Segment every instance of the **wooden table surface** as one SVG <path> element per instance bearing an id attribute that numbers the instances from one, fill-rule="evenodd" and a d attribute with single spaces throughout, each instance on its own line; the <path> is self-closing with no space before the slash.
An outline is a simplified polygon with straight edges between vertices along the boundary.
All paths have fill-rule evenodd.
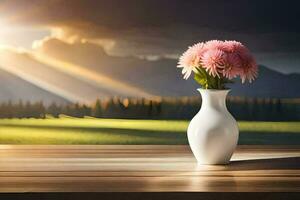
<path id="1" fill-rule="evenodd" d="M 242 191 L 253 192 L 276 191 L 284 192 L 289 191 L 300 192 L 300 146 L 239 146 L 233 156 L 231 163 L 227 166 L 217 165 L 219 166 L 197 165 L 195 160 L 188 146 L 148 145 L 81 145 L 61 145 L 57 146 L 47 145 L 0 145 L 0 192 L 128 192 L 152 192 L 171 191 L 184 192 L 190 191 L 209 192 L 231 192 Z"/>

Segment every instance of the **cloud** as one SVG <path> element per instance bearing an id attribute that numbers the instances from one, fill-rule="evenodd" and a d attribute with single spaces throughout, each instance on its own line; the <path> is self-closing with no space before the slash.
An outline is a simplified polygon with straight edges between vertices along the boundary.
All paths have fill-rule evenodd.
<path id="1" fill-rule="evenodd" d="M 207 1 L 189 0 L 191 1 L 174 0 L 171 2 L 168 0 L 125 0 L 116 0 L 112 1 L 104 0 L 49 0 L 45 1 L 35 0 L 7 0 L 1 2 L 0 12 L 4 15 L 9 15 L 11 20 L 16 22 L 40 24 L 67 24 L 71 25 L 75 21 L 78 23 L 88 23 L 116 30 L 123 30 L 129 27 L 143 28 L 148 27 L 161 27 L 173 24 L 188 24 L 200 27 L 219 28 L 223 30 L 233 30 L 240 31 L 246 30 L 250 32 L 290 31 L 299 31 L 299 26 L 297 22 L 299 2 L 294 1 L 284 4 L 279 0 L 255 0 L 244 2 L 239 0 L 225 1 L 213 0 Z"/>
<path id="2" fill-rule="evenodd" d="M 28 0 L 9 0 L 1 4 L 0 10 L 4 18 L 13 23 L 34 25 L 32 26 L 49 27 L 52 29 L 63 30 L 63 34 L 69 38 L 75 39 L 79 37 L 90 38 L 97 40 L 111 41 L 115 42 L 115 51 L 124 53 L 125 47 L 130 51 L 153 54 L 153 51 L 160 53 L 160 51 L 170 53 L 174 47 L 178 48 L 186 46 L 195 41 L 217 38 L 230 38 L 237 37 L 243 39 L 245 43 L 248 43 L 255 51 L 266 50 L 270 51 L 279 48 L 289 51 L 300 50 L 299 43 L 299 37 L 300 26 L 298 22 L 296 13 L 299 3 L 290 3 L 288 6 L 277 1 L 254 1 L 245 3 L 237 0 L 223 2 L 211 0 L 212 1 L 179 1 L 175 0 L 171 2 L 163 0 L 160 1 L 156 0 L 151 1 L 145 0 L 127 0 L 125 4 L 123 0 L 106 1 L 100 0 L 96 1 L 74 0 L 52 0 L 48 1 Z M 268 8 L 272 3 L 272 9 Z"/>
<path id="3" fill-rule="evenodd" d="M 287 37 L 285 33 L 279 32 L 271 33 L 251 34 L 244 32 L 231 32 L 222 30 L 184 25 L 171 25 L 163 27 L 146 28 L 142 29 L 134 28 L 118 32 L 110 31 L 108 30 L 102 31 L 103 29 L 91 33 L 89 30 L 91 30 L 90 25 L 83 25 L 79 27 L 70 27 L 63 29 L 61 29 L 59 38 L 67 42 L 83 40 L 103 47 L 108 54 L 120 56 L 136 56 L 140 58 L 147 58 L 150 60 L 163 57 L 177 59 L 180 54 L 190 45 L 198 41 L 205 41 L 213 39 L 230 40 L 236 40 L 240 41 L 250 48 L 250 50 L 257 54 L 266 53 L 277 53 L 284 52 L 289 53 L 300 52 L 298 43 L 300 40 L 300 34 L 296 33 L 289 33 Z"/>
<path id="4" fill-rule="evenodd" d="M 0 4 L 1 15 L 11 23 L 19 24 L 50 29 L 52 33 L 50 37 L 55 37 L 69 44 L 87 42 L 103 47 L 106 53 L 115 56 L 131 56 L 151 60 L 156 60 L 160 58 L 176 58 L 190 45 L 196 42 L 214 39 L 234 39 L 244 42 L 255 54 L 285 52 L 287 56 L 291 53 L 300 52 L 300 26 L 297 20 L 297 14 L 298 3 L 283 4 L 278 1 L 260 1 L 256 0 L 245 2 L 236 0 L 230 1 L 175 1 L 155 0 L 151 1 L 145 0 L 127 0 L 125 4 L 123 0 L 108 1 L 62 0 L 43 1 L 35 0 L 10 0 Z M 44 40 L 37 41 L 32 45 L 36 48 L 49 38 L 47 36 Z M 268 8 L 272 4 L 272 9 Z"/>
<path id="5" fill-rule="evenodd" d="M 49 57 L 53 60 L 57 60 L 69 64 L 59 66 L 59 64 L 55 64 L 59 69 L 61 71 L 67 71 L 86 80 L 91 81 L 95 84 L 105 87 L 112 82 L 105 81 L 101 84 L 96 80 L 99 78 L 91 78 L 90 73 L 94 76 L 98 74 L 105 76 L 122 83 L 122 86 L 116 88 L 120 91 L 111 90 L 116 94 L 122 92 L 127 96 L 137 89 L 129 90 L 128 86 L 136 88 L 142 88 L 144 92 L 134 92 L 138 96 L 149 96 L 150 93 L 152 96 L 165 95 L 175 95 L 173 94 L 187 95 L 188 92 L 183 90 L 179 91 L 173 84 L 175 82 L 187 88 L 189 83 L 183 80 L 179 71 L 176 67 L 176 60 L 172 59 L 161 59 L 150 61 L 132 56 L 121 57 L 109 55 L 99 46 L 89 42 L 80 42 L 68 43 L 56 38 L 51 39 L 47 40 L 34 52 L 41 53 Z M 111 83 L 111 87 L 115 86 Z M 164 88 L 160 86 L 164 84 Z M 83 73 L 83 71 L 87 72 L 89 73 Z M 80 66 L 80 71 L 79 68 L 76 66 Z"/>

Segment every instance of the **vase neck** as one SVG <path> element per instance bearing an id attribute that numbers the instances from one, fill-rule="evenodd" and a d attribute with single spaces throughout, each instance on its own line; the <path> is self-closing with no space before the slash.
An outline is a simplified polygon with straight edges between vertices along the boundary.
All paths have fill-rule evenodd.
<path id="1" fill-rule="evenodd" d="M 221 110 L 227 110 L 226 103 L 226 98 L 229 91 L 230 90 L 216 90 L 202 89 L 198 89 L 198 90 L 201 94 L 202 100 L 202 104 L 201 108 L 208 107 L 213 107 L 214 109 Z"/>

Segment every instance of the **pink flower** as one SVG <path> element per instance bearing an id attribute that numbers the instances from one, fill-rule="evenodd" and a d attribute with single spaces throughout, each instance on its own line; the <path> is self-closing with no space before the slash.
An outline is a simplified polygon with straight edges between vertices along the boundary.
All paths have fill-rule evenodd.
<path id="1" fill-rule="evenodd" d="M 195 59 L 195 55 L 193 53 L 189 48 L 179 59 L 179 61 L 177 67 L 179 68 L 183 68 L 182 70 L 182 74 L 184 74 L 184 79 L 187 79 L 191 74 L 193 70 L 194 64 L 193 64 Z"/>
<path id="2" fill-rule="evenodd" d="M 238 54 L 236 53 L 228 53 L 226 57 L 226 63 L 222 72 L 223 76 L 229 79 L 230 79 L 234 78 L 241 73 L 241 70 L 242 62 Z"/>
<path id="3" fill-rule="evenodd" d="M 201 63 L 203 68 L 211 75 L 215 77 L 216 76 L 220 77 L 219 73 L 224 69 L 226 61 L 226 54 L 222 51 L 218 49 L 212 49 L 206 51 L 201 58 Z"/>
<path id="4" fill-rule="evenodd" d="M 196 56 L 200 58 L 205 51 L 204 47 L 204 43 L 200 42 L 201 43 L 197 43 L 189 48 L 193 49 L 192 50 L 196 55 Z"/>
<path id="5" fill-rule="evenodd" d="M 241 43 L 236 41 L 228 41 L 212 40 L 205 43 L 198 43 L 190 47 L 180 58 L 177 67 L 182 68 L 182 74 L 184 74 L 184 79 L 186 79 L 190 76 L 193 71 L 197 74 L 196 68 L 202 68 L 206 70 L 210 76 L 217 77 L 221 79 L 223 78 L 232 79 L 238 76 L 241 78 L 243 83 L 247 80 L 251 83 L 257 76 L 258 72 L 258 68 L 256 63 L 254 59 L 251 55 L 249 50 Z"/>
<path id="6" fill-rule="evenodd" d="M 202 54 L 203 48 L 203 43 L 198 43 L 192 46 L 185 52 L 183 54 L 179 59 L 179 61 L 177 67 L 179 68 L 183 68 L 182 70 L 182 74 L 184 74 L 184 79 L 188 79 L 192 72 L 193 71 L 194 71 L 196 67 L 199 67 L 200 63 L 200 58 Z"/>
<path id="7" fill-rule="evenodd" d="M 242 80 L 242 83 L 244 83 L 247 79 L 250 83 L 257 77 L 258 73 L 258 68 L 256 62 L 253 57 L 249 54 L 243 54 L 244 58 L 241 72 L 239 74 Z"/>
<path id="8" fill-rule="evenodd" d="M 238 74 L 241 78 L 243 83 L 247 80 L 251 83 L 257 76 L 257 69 L 258 71 L 257 65 L 254 59 L 251 55 L 249 51 L 242 43 L 235 41 L 225 41 L 223 45 L 223 50 L 227 52 L 228 52 L 227 64 L 223 73 L 223 75 L 227 78 L 231 79 L 237 76 Z"/>
<path id="9" fill-rule="evenodd" d="M 226 53 L 231 53 L 235 52 L 236 53 L 240 51 L 245 51 L 246 47 L 245 49 L 244 45 L 242 45 L 242 43 L 235 41 L 224 41 L 222 46 L 222 50 L 228 52 Z"/>
<path id="10" fill-rule="evenodd" d="M 204 44 L 204 49 L 206 50 L 210 50 L 215 49 L 224 50 L 222 49 L 223 45 L 223 41 L 217 40 L 213 40 L 209 41 Z"/>

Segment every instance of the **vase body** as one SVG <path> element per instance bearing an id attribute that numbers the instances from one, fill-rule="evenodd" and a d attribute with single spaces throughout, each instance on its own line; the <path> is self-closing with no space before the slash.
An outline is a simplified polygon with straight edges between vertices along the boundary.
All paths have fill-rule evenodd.
<path id="1" fill-rule="evenodd" d="M 189 125 L 187 133 L 188 135 L 188 139 L 191 149 L 199 164 L 225 164 L 229 163 L 231 157 L 237 145 L 239 132 L 237 122 L 233 117 L 228 111 L 226 105 L 226 97 L 229 91 L 230 90 L 219 90 L 201 89 L 197 89 L 201 93 L 202 101 L 202 105 L 200 111 L 194 116 Z"/>

